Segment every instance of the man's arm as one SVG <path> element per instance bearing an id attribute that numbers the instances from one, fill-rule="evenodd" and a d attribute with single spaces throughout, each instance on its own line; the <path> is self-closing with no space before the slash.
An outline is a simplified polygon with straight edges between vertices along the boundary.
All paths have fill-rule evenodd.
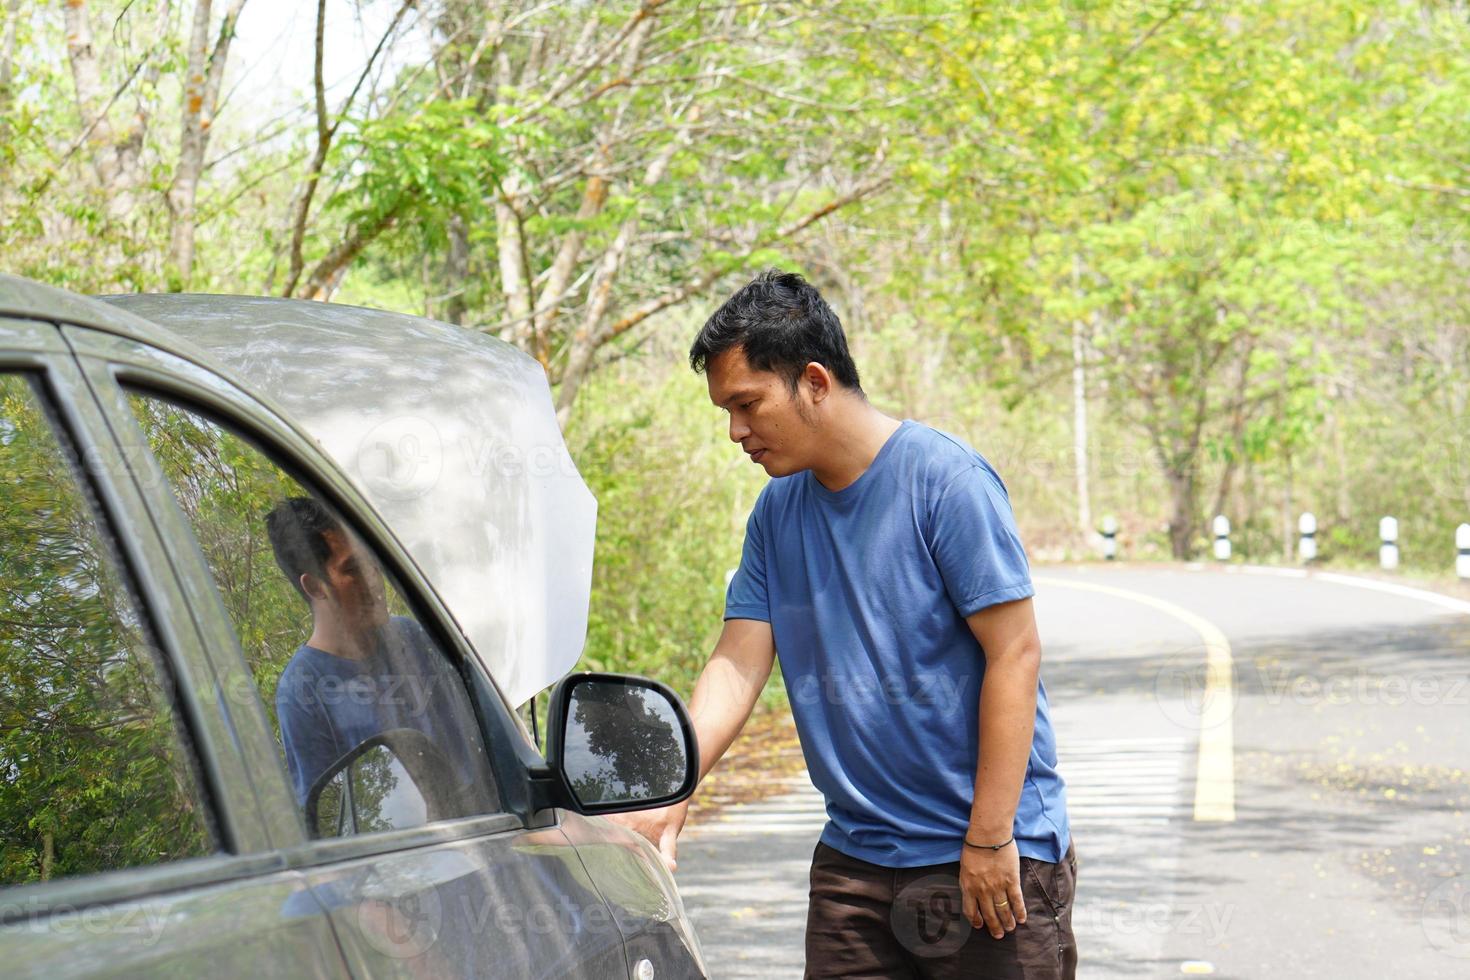
<path id="1" fill-rule="evenodd" d="M 726 620 L 720 637 L 697 682 L 689 704 L 690 713 L 700 745 L 700 776 L 701 782 L 728 749 L 748 719 L 773 668 L 775 651 L 771 627 L 767 622 L 744 619 Z"/>
<path id="2" fill-rule="evenodd" d="M 980 844 L 997 844 L 1010 838 L 1032 745 L 1041 650 L 1031 598 L 990 605 L 966 618 L 972 632 L 984 651 L 986 664 L 979 711 L 979 753 L 967 840 Z M 1019 855 L 1014 841 L 999 849 L 963 847 L 960 876 L 965 914 L 977 929 L 983 924 L 997 940 L 1026 918 L 1019 876 Z"/>
<path id="3" fill-rule="evenodd" d="M 776 651 L 769 622 L 734 618 L 726 621 L 719 639 L 699 677 L 688 706 L 700 748 L 699 777 L 701 781 L 712 770 L 744 726 L 772 670 Z M 613 819 L 642 834 L 658 847 L 671 871 L 676 867 L 676 841 L 686 819 L 689 804 L 688 800 L 665 808 L 612 815 Z"/>

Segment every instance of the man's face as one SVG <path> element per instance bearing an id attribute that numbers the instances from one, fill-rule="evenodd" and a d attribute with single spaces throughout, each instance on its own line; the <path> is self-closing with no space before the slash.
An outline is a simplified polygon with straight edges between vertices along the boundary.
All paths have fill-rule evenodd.
<path id="1" fill-rule="evenodd" d="M 389 619 L 384 582 L 380 567 L 372 555 L 354 535 L 339 531 L 326 531 L 323 535 L 330 548 L 330 554 L 324 564 L 325 579 L 323 583 L 326 602 L 330 604 L 342 624 L 350 628 L 362 629 L 385 626 Z"/>
<path id="2" fill-rule="evenodd" d="M 706 377 L 711 401 L 729 413 L 729 437 L 772 477 L 789 475 L 811 467 L 813 458 L 819 447 L 816 405 L 808 386 L 802 383 L 794 395 L 785 379 L 774 372 L 751 368 L 741 348 L 733 348 L 713 357 L 706 366 Z"/>

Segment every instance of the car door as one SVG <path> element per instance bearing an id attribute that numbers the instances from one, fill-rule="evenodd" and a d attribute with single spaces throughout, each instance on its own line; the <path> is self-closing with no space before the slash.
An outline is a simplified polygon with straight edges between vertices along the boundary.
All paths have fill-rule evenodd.
<path id="1" fill-rule="evenodd" d="M 225 714 L 219 709 L 218 685 L 168 558 L 69 348 L 55 323 L 0 317 L 0 972 L 7 976 L 294 976 L 336 978 L 348 975 L 329 920 L 304 874 L 287 868 L 262 820 Z"/>
<path id="2" fill-rule="evenodd" d="M 629 975 L 622 935 L 575 849 L 553 821 L 533 819 L 528 766 L 539 760 L 507 706 L 467 649 L 451 620 L 386 529 L 335 467 L 286 421 L 218 375 L 170 352 L 120 337 L 75 330 L 67 334 L 136 474 L 151 517 L 176 547 L 173 554 L 226 699 L 260 809 L 269 815 L 278 855 L 310 881 L 315 898 L 326 908 L 350 968 L 359 977 L 479 976 L 604 978 Z M 426 741 L 464 778 L 453 803 L 439 808 L 379 806 L 371 821 L 305 823 L 305 792 L 325 774 L 323 761 L 339 751 L 358 749 L 385 729 Z M 332 542 L 317 573 L 298 574 L 294 546 L 278 533 L 288 511 L 303 513 L 304 540 Z M 334 584 L 341 540 L 351 541 L 352 567 L 375 566 L 355 607 Z M 407 636 L 399 661 L 379 652 L 357 657 L 346 635 Z M 322 623 L 358 616 L 363 606 L 382 607 L 374 630 L 328 629 Z M 322 612 L 319 594 L 334 597 L 329 612 Z M 329 533 L 309 531 L 323 520 L 334 526 Z"/>

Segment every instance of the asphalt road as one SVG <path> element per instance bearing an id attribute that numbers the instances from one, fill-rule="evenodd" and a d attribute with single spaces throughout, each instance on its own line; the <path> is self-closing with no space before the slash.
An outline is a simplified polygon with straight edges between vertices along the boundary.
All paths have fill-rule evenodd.
<path id="1" fill-rule="evenodd" d="M 1044 645 L 1043 680 L 1051 701 L 1080 867 L 1074 915 L 1083 978 L 1215 976 L 1398 980 L 1470 977 L 1470 606 L 1456 608 L 1317 576 L 1228 573 L 1212 567 L 1170 569 L 1091 566 L 1036 568 L 1037 612 Z M 783 795 L 692 827 L 681 841 L 678 880 L 716 979 L 800 977 L 808 861 L 824 820 L 821 799 L 800 779 Z"/>

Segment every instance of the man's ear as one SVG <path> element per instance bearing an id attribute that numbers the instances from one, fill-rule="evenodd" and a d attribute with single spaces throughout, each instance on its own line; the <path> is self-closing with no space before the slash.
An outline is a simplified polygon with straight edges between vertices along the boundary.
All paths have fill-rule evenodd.
<path id="1" fill-rule="evenodd" d="M 813 361 L 808 363 L 804 370 L 801 382 L 809 393 L 814 404 L 822 401 L 831 393 L 834 382 L 830 373 L 821 363 Z"/>
<path id="2" fill-rule="evenodd" d="M 300 577 L 299 581 L 302 589 L 311 600 L 324 600 L 329 597 L 324 582 L 309 573 L 303 573 Z"/>

